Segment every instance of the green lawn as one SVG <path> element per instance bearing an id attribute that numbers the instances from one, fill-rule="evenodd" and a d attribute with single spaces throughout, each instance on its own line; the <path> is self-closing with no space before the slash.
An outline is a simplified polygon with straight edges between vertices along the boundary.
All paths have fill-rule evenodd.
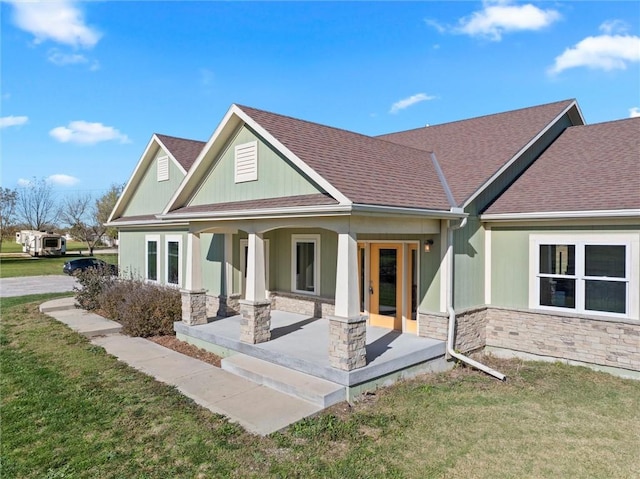
<path id="1" fill-rule="evenodd" d="M 0 257 L 0 278 L 16 277 L 21 276 L 56 275 L 63 274 L 62 271 L 63 264 L 68 260 L 80 256 L 76 254 L 67 254 L 66 256 L 58 257 L 39 257 L 35 258 L 31 257 Z M 118 264 L 118 254 L 95 254 L 94 256 L 99 258 L 109 263 Z"/>
<path id="2" fill-rule="evenodd" d="M 22 245 L 15 242 L 15 240 L 3 240 L 2 243 L 1 253 L 22 253 Z M 73 241 L 67 241 L 66 248 L 67 252 L 77 252 L 81 251 L 88 252 L 88 248 L 87 244 L 83 242 Z M 96 249 L 104 248 L 102 246 Z"/>
<path id="3" fill-rule="evenodd" d="M 64 326 L 39 313 L 34 298 L 13 298 L 0 301 L 3 326 L 0 335 L 0 399 L 2 404 L 1 477 L 24 478 L 196 478 L 223 477 L 432 478 L 632 478 L 640 471 L 640 381 L 622 380 L 606 374 L 558 364 L 489 360 L 491 365 L 505 372 L 509 378 L 506 384 L 466 368 L 405 382 L 369 396 L 352 407 L 342 404 L 267 438 L 255 437 L 182 396 L 177 390 L 162 384 L 121 363 Z"/>

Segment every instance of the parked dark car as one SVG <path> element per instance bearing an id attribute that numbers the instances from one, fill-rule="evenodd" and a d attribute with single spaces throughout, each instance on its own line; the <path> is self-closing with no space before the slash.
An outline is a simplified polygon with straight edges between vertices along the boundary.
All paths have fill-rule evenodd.
<path id="1" fill-rule="evenodd" d="M 74 275 L 91 268 L 95 268 L 109 275 L 118 275 L 118 266 L 110 264 L 102 260 L 92 257 L 87 258 L 79 258 L 70 260 L 64 263 L 63 268 L 63 273 L 70 275 Z"/>

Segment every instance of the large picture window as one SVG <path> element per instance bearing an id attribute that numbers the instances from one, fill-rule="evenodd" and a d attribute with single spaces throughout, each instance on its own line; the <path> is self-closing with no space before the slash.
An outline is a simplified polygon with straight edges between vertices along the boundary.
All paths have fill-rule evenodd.
<path id="1" fill-rule="evenodd" d="M 627 316 L 637 315 L 637 304 L 632 304 L 632 292 L 638 288 L 637 279 L 631 273 L 632 241 L 626 241 L 619 236 L 581 237 L 542 235 L 532 235 L 531 248 L 533 272 L 532 285 L 530 289 L 530 307 L 571 311 L 588 314 L 601 314 Z"/>
<path id="2" fill-rule="evenodd" d="M 182 269 L 181 246 L 182 240 L 181 236 L 173 235 L 168 235 L 166 238 L 166 283 L 168 284 L 181 285 Z"/>
<path id="3" fill-rule="evenodd" d="M 160 253 L 159 249 L 160 239 L 158 235 L 147 235 L 145 238 L 145 278 L 150 281 L 159 281 L 159 269 Z"/>
<path id="4" fill-rule="evenodd" d="M 292 291 L 302 293 L 319 295 L 320 291 L 319 285 L 320 271 L 319 251 L 320 247 L 320 235 L 293 235 L 292 240 Z"/>

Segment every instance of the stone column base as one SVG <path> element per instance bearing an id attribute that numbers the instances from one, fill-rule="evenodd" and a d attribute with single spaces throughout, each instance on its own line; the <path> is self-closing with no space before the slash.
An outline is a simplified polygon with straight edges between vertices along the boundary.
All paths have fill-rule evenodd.
<path id="1" fill-rule="evenodd" d="M 207 324 L 206 301 L 206 290 L 203 289 L 199 290 L 180 290 L 182 301 L 182 321 L 189 326 Z"/>
<path id="2" fill-rule="evenodd" d="M 257 301 L 240 300 L 241 327 L 240 340 L 246 343 L 255 344 L 269 341 L 271 336 L 270 327 L 270 316 L 271 300 Z"/>
<path id="3" fill-rule="evenodd" d="M 366 366 L 366 316 L 359 316 L 348 318 L 333 316 L 327 316 L 329 323 L 329 360 L 330 366 L 339 369 L 348 371 Z"/>

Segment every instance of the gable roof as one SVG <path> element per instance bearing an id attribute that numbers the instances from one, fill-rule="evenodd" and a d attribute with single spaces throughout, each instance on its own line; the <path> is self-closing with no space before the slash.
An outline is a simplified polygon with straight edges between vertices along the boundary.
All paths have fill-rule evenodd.
<path id="1" fill-rule="evenodd" d="M 527 147 L 563 115 L 571 110 L 574 123 L 583 124 L 584 122 L 574 99 L 557 102 L 432 126 L 379 136 L 378 138 L 427 151 L 434 152 L 446 178 L 457 205 L 467 204 L 494 177 L 515 159 Z"/>
<path id="2" fill-rule="evenodd" d="M 280 142 L 298 158 L 346 196 L 352 203 L 361 204 L 441 210 L 449 210 L 450 206 L 429 154 L 424 151 L 356 133 L 243 106 L 238 107 Z"/>
<path id="3" fill-rule="evenodd" d="M 158 138 L 167 151 L 172 154 L 175 159 L 182 167 L 186 173 L 191 167 L 199 154 L 202 150 L 206 143 L 202 141 L 193 140 L 169 136 L 155 133 L 155 137 Z"/>
<path id="4" fill-rule="evenodd" d="M 569 127 L 560 136 L 484 213 L 490 215 L 553 212 L 574 212 L 628 210 L 640 210 L 640 117 L 597 124 Z"/>
<path id="5" fill-rule="evenodd" d="M 206 143 L 200 141 L 183 139 L 166 135 L 153 134 L 134 170 L 123 190 L 109 218 L 108 223 L 118 218 L 122 215 L 133 196 L 147 169 L 152 162 L 157 152 L 157 147 L 161 148 L 166 152 L 168 156 L 178 167 L 185 176 L 205 144 Z"/>

